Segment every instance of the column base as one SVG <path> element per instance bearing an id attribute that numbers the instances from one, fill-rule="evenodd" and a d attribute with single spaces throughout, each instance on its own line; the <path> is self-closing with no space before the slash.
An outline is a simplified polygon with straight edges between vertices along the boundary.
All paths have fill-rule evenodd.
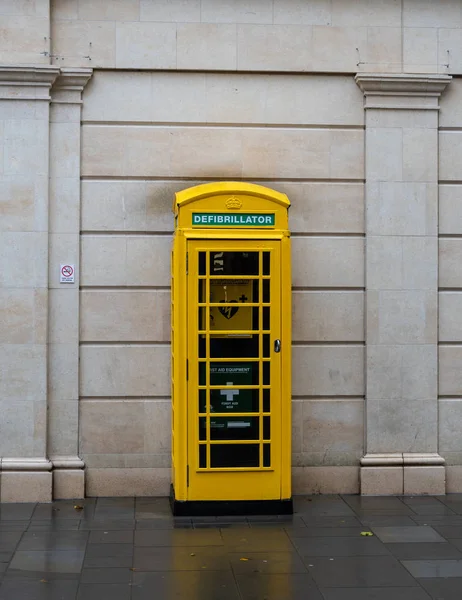
<path id="1" fill-rule="evenodd" d="M 52 498 L 52 476 L 51 472 L 52 465 L 49 460 L 40 458 L 32 459 L 2 459 L 1 464 L 1 486 L 0 500 L 2 503 L 25 502 L 50 502 Z"/>
<path id="2" fill-rule="evenodd" d="M 426 454 L 409 453 L 401 454 L 384 454 L 366 455 L 361 461 L 360 479 L 361 485 L 361 495 L 444 495 L 446 491 L 446 471 L 443 458 L 437 454 L 430 453 Z"/>
<path id="3" fill-rule="evenodd" d="M 79 457 L 59 456 L 51 458 L 53 465 L 53 499 L 80 499 L 85 497 L 85 480 L 84 463 Z"/>

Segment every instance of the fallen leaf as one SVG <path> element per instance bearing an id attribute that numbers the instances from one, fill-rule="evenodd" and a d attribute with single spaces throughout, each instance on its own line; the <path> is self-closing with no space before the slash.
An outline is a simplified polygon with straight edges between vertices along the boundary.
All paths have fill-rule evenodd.
<path id="1" fill-rule="evenodd" d="M 72 507 L 76 510 L 83 510 L 83 506 L 79 505 L 74 505 L 74 507 Z"/>
<path id="2" fill-rule="evenodd" d="M 241 556 L 240 561 L 247 561 L 250 559 L 243 557 L 242 558 Z"/>
<path id="3" fill-rule="evenodd" d="M 373 536 L 373 533 L 368 531 L 364 531 L 359 534 L 362 536 Z"/>
<path id="4" fill-rule="evenodd" d="M 139 569 L 135 568 L 130 568 L 129 570 L 133 571 L 137 571 Z"/>
<path id="5" fill-rule="evenodd" d="M 195 556 L 195 553 L 190 553 L 190 556 Z"/>
<path id="6" fill-rule="evenodd" d="M 41 579 L 40 582 L 43 583 L 48 583 L 48 580 L 44 579 Z"/>

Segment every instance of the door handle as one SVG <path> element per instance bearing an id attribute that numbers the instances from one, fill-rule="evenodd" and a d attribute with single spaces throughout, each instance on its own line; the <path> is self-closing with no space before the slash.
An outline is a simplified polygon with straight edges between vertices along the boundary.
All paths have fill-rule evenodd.
<path id="1" fill-rule="evenodd" d="M 274 351 L 275 353 L 279 353 L 281 350 L 281 341 L 280 339 L 276 339 L 274 342 Z"/>

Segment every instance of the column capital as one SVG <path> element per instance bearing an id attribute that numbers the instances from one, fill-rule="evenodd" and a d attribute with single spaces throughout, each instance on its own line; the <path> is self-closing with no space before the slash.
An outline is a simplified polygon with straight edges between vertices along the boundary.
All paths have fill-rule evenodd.
<path id="1" fill-rule="evenodd" d="M 75 104 L 81 104 L 81 95 L 86 85 L 90 79 L 93 73 L 93 69 L 89 68 L 61 68 L 59 75 L 54 82 L 52 89 L 52 103 Z"/>
<path id="2" fill-rule="evenodd" d="M 52 66 L 30 67 L 19 67 L 7 65 L 0 65 L 0 100 L 50 100 L 50 89 L 60 72 L 59 68 Z"/>
<path id="3" fill-rule="evenodd" d="M 438 99 L 452 79 L 450 75 L 438 74 L 395 74 L 361 73 L 356 75 L 355 80 L 365 96 L 365 109 L 435 110 L 439 108 Z"/>

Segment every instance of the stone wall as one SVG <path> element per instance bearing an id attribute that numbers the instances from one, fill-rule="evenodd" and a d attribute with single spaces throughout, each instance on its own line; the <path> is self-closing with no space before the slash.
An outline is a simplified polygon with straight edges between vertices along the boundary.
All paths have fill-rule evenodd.
<path id="1" fill-rule="evenodd" d="M 462 3 L 458 0 L 100 0 L 3 0 L 0 4 L 0 62 L 9 66 L 0 68 L 0 308 L 1 500 L 48 499 L 55 497 L 74 497 L 84 493 L 83 463 L 88 495 L 167 494 L 170 480 L 170 295 L 169 291 L 173 193 L 206 180 L 241 180 L 260 183 L 289 195 L 293 254 L 293 492 L 421 493 L 462 490 L 462 445 L 459 439 L 462 344 L 460 305 L 462 211 L 460 205 L 462 131 Z M 76 284 L 59 285 L 58 272 L 62 260 L 76 265 Z"/>

